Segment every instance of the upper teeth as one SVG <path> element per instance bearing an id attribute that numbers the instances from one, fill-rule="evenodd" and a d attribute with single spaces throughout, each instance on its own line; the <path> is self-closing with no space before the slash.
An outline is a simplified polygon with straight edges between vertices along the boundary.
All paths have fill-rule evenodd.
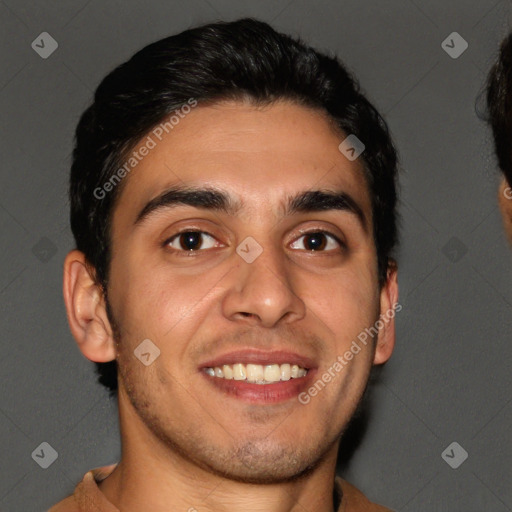
<path id="1" fill-rule="evenodd" d="M 239 363 L 231 365 L 224 365 L 221 367 L 206 367 L 204 371 L 210 375 L 226 379 L 243 380 L 252 383 L 262 384 L 290 380 L 290 378 L 298 378 L 303 377 L 307 374 L 307 370 L 295 364 L 272 364 L 268 365 L 250 364 L 244 364 Z"/>

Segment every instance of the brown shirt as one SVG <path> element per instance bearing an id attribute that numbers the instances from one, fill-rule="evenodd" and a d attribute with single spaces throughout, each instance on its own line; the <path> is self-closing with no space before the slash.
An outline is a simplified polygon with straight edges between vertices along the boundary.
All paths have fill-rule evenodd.
<path id="1" fill-rule="evenodd" d="M 106 478 L 114 469 L 116 464 L 106 466 L 94 469 L 86 473 L 81 482 L 77 485 L 73 494 L 51 508 L 48 512 L 120 512 L 118 508 L 108 501 L 105 496 L 100 490 L 97 483 Z M 336 502 L 340 503 L 337 512 L 392 512 L 391 510 L 382 506 L 371 503 L 362 493 L 353 486 L 339 477 L 335 478 L 335 494 Z"/>

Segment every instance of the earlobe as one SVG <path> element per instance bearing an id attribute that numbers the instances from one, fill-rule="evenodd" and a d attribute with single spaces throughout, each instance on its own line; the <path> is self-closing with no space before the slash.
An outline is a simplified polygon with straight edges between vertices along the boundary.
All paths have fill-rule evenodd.
<path id="1" fill-rule="evenodd" d="M 397 263 L 392 259 L 388 266 L 387 279 L 381 291 L 380 302 L 380 317 L 378 323 L 379 333 L 378 335 L 373 364 L 377 365 L 385 363 L 390 357 L 394 348 L 395 342 L 395 315 L 402 307 L 398 303 Z"/>
<path id="2" fill-rule="evenodd" d="M 84 254 L 77 250 L 72 250 L 66 257 L 64 262 L 63 285 L 63 294 L 70 328 L 81 352 L 89 359 L 96 362 L 105 362 L 113 360 L 116 356 L 115 345 L 110 324 L 106 312 L 103 294 L 100 286 L 95 283 L 88 270 Z"/>

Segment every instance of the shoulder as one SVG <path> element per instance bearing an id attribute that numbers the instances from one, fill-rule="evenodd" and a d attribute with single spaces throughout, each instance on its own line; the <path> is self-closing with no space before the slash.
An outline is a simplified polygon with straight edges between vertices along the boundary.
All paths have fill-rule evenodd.
<path id="1" fill-rule="evenodd" d="M 343 495 L 342 501 L 342 505 L 338 512 L 394 512 L 390 509 L 385 507 L 371 502 L 365 497 L 363 493 L 354 486 L 337 476 L 336 481 L 337 485 L 341 487 Z"/>
<path id="2" fill-rule="evenodd" d="M 120 512 L 112 504 L 107 501 L 105 497 L 98 488 L 97 483 L 106 478 L 116 467 L 117 463 L 106 466 L 98 467 L 87 472 L 75 488 L 74 493 L 70 496 L 61 501 L 48 510 L 48 512 L 73 512 L 96 511 L 109 511 Z"/>

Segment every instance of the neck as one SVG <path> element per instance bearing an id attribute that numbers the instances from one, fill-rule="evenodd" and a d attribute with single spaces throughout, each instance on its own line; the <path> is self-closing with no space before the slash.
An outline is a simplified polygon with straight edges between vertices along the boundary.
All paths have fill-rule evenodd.
<path id="1" fill-rule="evenodd" d="M 173 510 L 192 512 L 230 512 L 235 509 L 250 512 L 302 512 L 307 509 L 322 512 L 333 512 L 333 496 L 338 442 L 334 445 L 313 470 L 290 481 L 265 484 L 255 484 L 236 481 L 199 466 L 175 449 L 154 436 L 130 407 L 123 407 L 120 400 L 120 417 L 122 444 L 122 459 L 112 473 L 97 485 L 111 503 L 124 512 L 166 512 Z"/>
<path id="2" fill-rule="evenodd" d="M 124 512 L 166 512 L 173 510 L 192 512 L 226 512 L 234 510 L 243 510 L 249 512 L 302 512 L 306 510 L 314 510 L 320 512 L 333 512 L 334 471 L 329 475 L 317 475 L 285 483 L 260 485 L 237 482 L 210 474 L 199 475 L 197 471 L 193 474 L 188 471 L 169 469 L 164 473 L 155 465 L 143 471 L 139 461 L 135 467 L 124 458 L 111 475 L 99 484 L 100 489 L 112 504 Z"/>

